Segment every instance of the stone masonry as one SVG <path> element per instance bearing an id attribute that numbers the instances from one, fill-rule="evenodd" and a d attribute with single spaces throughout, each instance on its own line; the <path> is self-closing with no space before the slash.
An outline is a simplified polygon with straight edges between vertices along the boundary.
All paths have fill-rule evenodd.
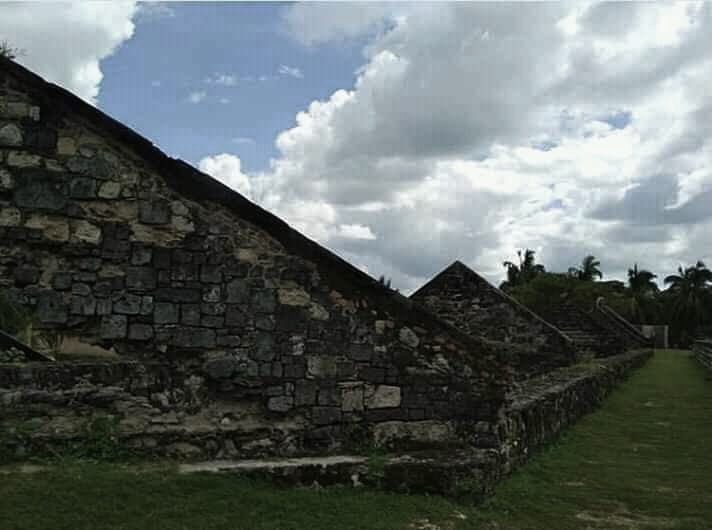
<path id="1" fill-rule="evenodd" d="M 508 353 L 512 357 L 518 379 L 525 379 L 575 362 L 576 356 L 571 340 L 550 324 L 506 294 L 492 285 L 463 263 L 456 261 L 411 295 L 412 299 L 422 304 L 444 320 L 472 336 L 480 336 L 489 340 L 506 343 L 511 346 Z"/>
<path id="2" fill-rule="evenodd" d="M 0 287 L 13 300 L 32 309 L 37 318 L 36 329 L 63 342 L 165 365 L 172 387 L 151 407 L 168 410 L 180 402 L 175 419 L 179 426 L 197 402 L 185 396 L 201 395 L 200 405 L 217 412 L 207 420 L 216 429 L 231 414 L 247 414 L 264 429 L 252 437 L 233 436 L 231 443 L 261 443 L 275 453 L 372 442 L 386 428 L 390 440 L 431 436 L 433 425 L 440 425 L 447 442 L 489 446 L 495 443 L 495 426 L 512 373 L 505 345 L 488 343 L 460 332 L 402 296 L 386 288 L 227 187 L 178 160 L 169 158 L 144 138 L 64 90 L 45 81 L 15 63 L 0 58 Z M 270 435 L 271 426 L 283 422 L 291 425 L 289 441 L 282 444 Z"/>

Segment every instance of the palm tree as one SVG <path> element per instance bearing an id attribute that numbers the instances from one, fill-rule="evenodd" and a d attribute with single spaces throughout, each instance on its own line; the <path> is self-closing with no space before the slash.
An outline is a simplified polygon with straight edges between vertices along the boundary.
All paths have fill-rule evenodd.
<path id="1" fill-rule="evenodd" d="M 636 262 L 633 268 L 628 269 L 628 281 L 631 294 L 630 303 L 630 311 L 633 318 L 637 323 L 643 323 L 646 319 L 646 313 L 645 308 L 650 299 L 658 290 L 657 284 L 653 281 L 657 276 L 648 270 L 642 269 L 639 270 Z"/>
<path id="2" fill-rule="evenodd" d="M 711 295 L 712 273 L 702 261 L 698 261 L 695 265 L 684 269 L 679 265 L 678 274 L 670 275 L 664 279 L 664 283 L 669 285 L 674 297 L 672 312 L 673 321 L 678 325 L 683 335 L 683 341 L 693 338 L 698 326 L 703 323 L 703 319 L 707 316 Z"/>
<path id="3" fill-rule="evenodd" d="M 582 281 L 593 281 L 596 276 L 600 279 L 603 275 L 599 268 L 600 266 L 600 261 L 596 260 L 595 256 L 591 255 L 586 255 L 583 260 L 580 267 L 573 267 L 569 268 L 568 272 L 570 276 L 573 276 Z"/>
<path id="4" fill-rule="evenodd" d="M 507 280 L 503 282 L 502 287 L 511 287 L 525 283 L 530 281 L 539 274 L 546 272 L 544 265 L 536 263 L 535 251 L 530 249 L 525 249 L 523 256 L 521 250 L 516 251 L 519 258 L 519 265 L 509 261 L 503 262 L 503 266 L 507 269 Z"/>

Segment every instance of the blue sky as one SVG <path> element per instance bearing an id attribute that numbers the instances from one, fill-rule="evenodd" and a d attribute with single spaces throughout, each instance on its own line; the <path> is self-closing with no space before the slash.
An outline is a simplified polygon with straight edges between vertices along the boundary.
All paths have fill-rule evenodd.
<path id="1" fill-rule="evenodd" d="M 266 170 L 270 158 L 278 156 L 273 143 L 279 132 L 294 126 L 297 112 L 306 109 L 312 100 L 328 98 L 336 89 L 353 86 L 356 69 L 365 61 L 362 52 L 365 39 L 352 39 L 335 46 L 304 46 L 288 35 L 281 15 L 288 5 L 273 3 L 236 4 L 232 3 L 170 4 L 170 12 L 138 17 L 133 37 L 102 62 L 103 79 L 98 104 L 104 111 L 142 133 L 170 154 L 196 164 L 205 156 L 224 151 L 238 154 L 246 171 Z M 207 83 L 222 74 L 236 78 L 234 85 Z M 303 77 L 280 73 L 281 66 L 299 69 Z M 206 95 L 198 104 L 188 102 L 191 93 Z"/>

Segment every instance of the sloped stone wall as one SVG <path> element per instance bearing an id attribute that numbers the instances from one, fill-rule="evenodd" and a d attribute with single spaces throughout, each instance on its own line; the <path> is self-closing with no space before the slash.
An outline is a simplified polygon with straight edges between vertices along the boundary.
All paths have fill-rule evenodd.
<path id="1" fill-rule="evenodd" d="M 494 438 L 492 426 L 501 408 L 510 370 L 498 348 L 467 337 L 340 260 L 235 193 L 179 161 L 171 160 L 142 138 L 67 93 L 4 61 L 0 66 L 0 285 L 13 300 L 32 309 L 37 319 L 36 328 L 73 344 L 132 358 L 156 360 L 168 364 L 172 371 L 201 379 L 197 384 L 216 402 L 247 403 L 267 419 L 302 422 L 297 446 L 337 446 L 352 432 L 362 432 L 361 442 L 373 441 L 376 425 L 385 424 L 389 440 L 417 437 L 410 423 L 427 421 L 452 422 L 454 439 L 488 446 Z"/>
<path id="2" fill-rule="evenodd" d="M 512 346 L 511 352 L 517 378 L 524 379 L 573 363 L 576 359 L 572 343 L 551 325 L 492 285 L 462 263 L 455 262 L 410 297 L 422 304 L 440 317 L 471 336 L 481 336 L 490 340 L 502 342 Z"/>
<path id="3" fill-rule="evenodd" d="M 611 391 L 652 356 L 653 349 L 641 349 L 556 370 L 524 382 L 508 394 L 509 403 L 499 427 L 501 466 L 502 473 L 507 474 L 524 463 L 539 449 L 550 443 L 564 430 L 584 415 L 594 411 Z"/>

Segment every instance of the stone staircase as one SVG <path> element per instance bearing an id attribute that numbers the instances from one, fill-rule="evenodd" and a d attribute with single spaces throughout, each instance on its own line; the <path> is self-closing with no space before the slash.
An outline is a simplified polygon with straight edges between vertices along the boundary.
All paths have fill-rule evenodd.
<path id="1" fill-rule="evenodd" d="M 592 351 L 599 356 L 606 356 L 620 353 L 626 349 L 625 345 L 614 332 L 597 323 L 594 319 L 583 311 L 572 305 L 566 304 L 547 314 L 545 318 L 573 341 L 578 351 Z"/>

